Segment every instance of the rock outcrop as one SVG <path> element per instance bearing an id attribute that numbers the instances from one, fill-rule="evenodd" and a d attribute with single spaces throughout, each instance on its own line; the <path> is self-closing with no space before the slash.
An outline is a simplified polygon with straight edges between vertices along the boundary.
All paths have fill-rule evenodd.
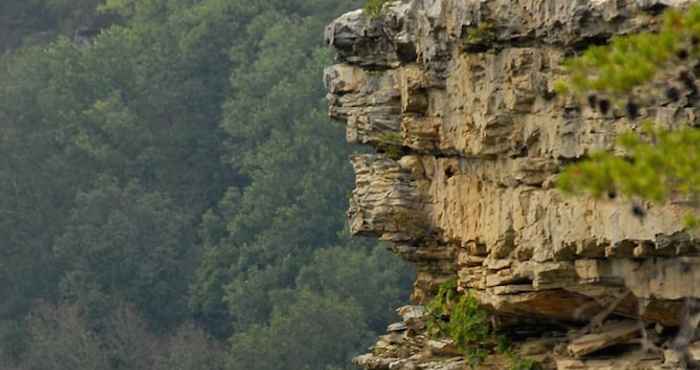
<path id="1" fill-rule="evenodd" d="M 700 240 L 683 228 L 684 205 L 681 201 L 648 208 L 644 218 L 633 215 L 628 199 L 599 200 L 564 196 L 553 187 L 561 168 L 596 150 L 616 150 L 615 139 L 620 132 L 638 127 L 620 112 L 597 113 L 570 98 L 556 96 L 552 84 L 562 76 L 561 61 L 588 46 L 603 43 L 615 35 L 655 29 L 660 10 L 668 6 L 684 6 L 691 1 L 667 0 L 407 0 L 387 3 L 379 17 L 370 19 L 361 9 L 341 16 L 327 27 L 326 40 L 336 51 L 337 64 L 325 70 L 330 117 L 346 122 L 348 142 L 373 146 L 377 153 L 357 155 L 351 159 L 358 177 L 348 212 L 352 233 L 374 236 L 390 242 L 395 253 L 417 265 L 414 305 L 401 309 L 404 321 L 379 340 L 372 352 L 355 360 L 366 369 L 465 369 L 464 360 L 446 343 L 426 336 L 420 312 L 440 284 L 456 276 L 460 291 L 469 291 L 506 327 L 539 327 L 519 343 L 517 348 L 556 369 L 673 369 L 692 361 L 687 345 L 676 363 L 671 354 L 678 354 L 676 328 L 696 324 L 692 302 L 700 297 Z M 643 116 L 671 126 L 680 122 L 700 124 L 699 110 L 685 98 L 678 103 L 662 102 L 641 112 Z M 506 369 L 495 356 L 483 368 Z M 605 359 L 596 354 L 610 346 Z"/>

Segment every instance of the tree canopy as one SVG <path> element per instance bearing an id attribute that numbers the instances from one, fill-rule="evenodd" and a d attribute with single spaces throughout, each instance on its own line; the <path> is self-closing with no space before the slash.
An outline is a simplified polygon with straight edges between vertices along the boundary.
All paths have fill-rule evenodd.
<path id="1" fill-rule="evenodd" d="M 354 182 L 341 127 L 327 120 L 321 74 L 331 59 L 321 40 L 323 28 L 335 15 L 362 5 L 360 0 L 254 0 L 36 0 L 2 2 L 0 8 L 0 163 L 0 254 L 0 294 L 7 298 L 0 302 L 0 367 L 24 369 L 326 369 L 348 369 L 350 357 L 364 350 L 370 338 L 391 320 L 390 309 L 408 297 L 411 270 L 377 243 L 349 238 L 345 229 L 346 195 Z M 313 343 L 296 340 L 289 333 L 308 334 L 314 332 Z"/>

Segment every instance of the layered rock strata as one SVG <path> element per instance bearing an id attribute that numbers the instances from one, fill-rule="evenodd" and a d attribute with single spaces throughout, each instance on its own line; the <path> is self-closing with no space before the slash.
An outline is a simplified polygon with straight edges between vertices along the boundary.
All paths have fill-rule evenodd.
<path id="1" fill-rule="evenodd" d="M 681 226 L 687 209 L 681 201 L 662 206 L 649 205 L 644 218 L 631 214 L 629 200 L 595 200 L 583 197 L 565 197 L 553 187 L 562 168 L 596 150 L 615 150 L 616 135 L 638 126 L 616 110 L 602 116 L 570 98 L 556 96 L 552 84 L 562 76 L 561 61 L 590 45 L 604 43 L 615 35 L 655 29 L 660 11 L 667 6 L 684 6 L 691 1 L 627 0 L 409 0 L 387 3 L 379 16 L 373 19 L 360 10 L 345 14 L 327 27 L 326 42 L 336 50 L 337 64 L 325 70 L 330 116 L 346 123 L 348 142 L 375 147 L 375 153 L 356 155 L 351 159 L 357 175 L 349 212 L 351 232 L 388 240 L 396 253 L 418 266 L 413 302 L 424 305 L 442 282 L 456 277 L 461 291 L 469 291 L 507 326 L 559 326 L 559 333 L 538 333 L 559 340 L 546 340 L 536 355 L 545 357 L 549 367 L 561 369 L 610 369 L 639 362 L 647 368 L 682 366 L 660 355 L 662 348 L 649 352 L 622 351 L 616 360 L 596 360 L 597 349 L 638 341 L 644 335 L 645 348 L 664 342 L 661 334 L 651 341 L 647 327 L 663 333 L 688 325 L 690 303 L 700 296 L 700 241 Z M 373 352 L 356 360 L 367 369 L 462 369 L 465 365 L 458 355 L 435 348 L 435 341 L 404 322 L 379 341 Z M 685 98 L 676 104 L 664 100 L 640 113 L 662 124 L 700 124 L 698 109 Z M 600 348 L 590 348 L 579 338 L 600 331 L 611 317 L 614 331 L 626 335 L 606 339 Z M 625 318 L 639 324 L 639 330 L 630 330 Z M 534 335 L 521 346 L 544 340 Z"/>

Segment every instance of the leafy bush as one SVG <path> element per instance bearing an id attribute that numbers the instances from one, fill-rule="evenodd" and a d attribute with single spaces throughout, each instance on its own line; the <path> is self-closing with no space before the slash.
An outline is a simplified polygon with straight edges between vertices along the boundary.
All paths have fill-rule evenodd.
<path id="1" fill-rule="evenodd" d="M 427 306 L 428 314 L 427 326 L 428 332 L 432 337 L 448 336 L 453 340 L 457 348 L 465 354 L 466 359 L 470 366 L 475 367 L 482 363 L 491 351 L 496 340 L 490 325 L 488 312 L 479 307 L 479 302 L 471 295 L 459 295 L 457 291 L 457 283 L 455 279 L 451 279 L 440 286 L 437 294 Z"/>
<path id="2" fill-rule="evenodd" d="M 465 347 L 473 343 L 480 343 L 491 340 L 491 333 L 490 326 L 488 322 L 488 313 L 479 307 L 479 303 L 473 296 L 467 295 L 461 297 L 458 303 L 456 304 L 450 317 L 449 331 L 450 335 L 455 341 L 458 346 Z"/>
<path id="3" fill-rule="evenodd" d="M 490 353 L 497 352 L 507 355 L 510 362 L 509 370 L 535 370 L 540 368 L 538 363 L 531 359 L 523 358 L 511 350 L 509 341 L 505 336 L 497 334 L 490 323 L 490 315 L 485 309 L 481 308 L 477 299 L 470 294 L 460 296 L 457 290 L 457 283 L 455 279 L 451 279 L 440 286 L 437 294 L 427 305 L 428 316 L 427 323 L 428 334 L 434 337 L 442 337 L 447 336 L 451 338 L 456 346 L 465 356 L 466 361 L 471 368 L 477 368 L 486 358 Z"/>
<path id="4" fill-rule="evenodd" d="M 445 336 L 449 334 L 449 320 L 447 320 L 448 316 L 451 311 L 451 307 L 457 296 L 457 283 L 456 279 L 451 279 L 440 285 L 438 292 L 434 298 L 427 304 L 428 319 L 426 323 L 428 332 L 432 337 Z"/>

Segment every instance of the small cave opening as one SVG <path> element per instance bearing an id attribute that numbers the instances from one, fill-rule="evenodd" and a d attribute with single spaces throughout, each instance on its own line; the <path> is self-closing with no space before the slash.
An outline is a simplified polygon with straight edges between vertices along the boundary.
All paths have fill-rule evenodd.
<path id="1" fill-rule="evenodd" d="M 414 43 L 397 43 L 396 50 L 397 56 L 402 63 L 413 63 L 417 61 L 418 56 L 416 46 Z"/>
<path id="2" fill-rule="evenodd" d="M 453 166 L 448 166 L 445 170 L 445 175 L 446 179 L 449 179 L 455 176 L 456 172 L 456 171 Z"/>

